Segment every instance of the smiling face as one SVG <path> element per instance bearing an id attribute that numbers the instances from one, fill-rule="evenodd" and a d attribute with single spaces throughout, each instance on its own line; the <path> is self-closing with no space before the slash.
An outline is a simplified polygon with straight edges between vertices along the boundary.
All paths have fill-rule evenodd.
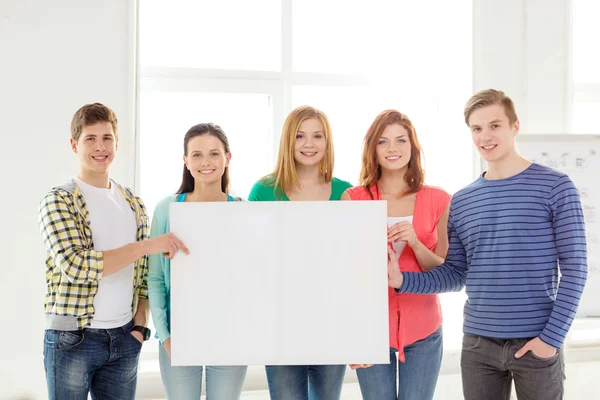
<path id="1" fill-rule="evenodd" d="M 294 149 L 294 159 L 296 163 L 305 166 L 319 166 L 319 164 L 326 154 L 327 146 L 323 125 L 317 118 L 311 118 L 302 122 L 296 134 Z"/>
<path id="2" fill-rule="evenodd" d="M 406 168 L 411 158 L 411 151 L 412 149 L 408 132 L 404 127 L 399 124 L 391 124 L 384 129 L 377 143 L 376 148 L 377 159 L 379 166 L 383 169 L 398 171 Z"/>
<path id="3" fill-rule="evenodd" d="M 228 167 L 231 155 L 225 151 L 223 143 L 215 136 L 208 134 L 203 134 L 190 139 L 187 145 L 187 153 L 184 157 L 184 163 L 197 183 L 212 184 L 216 182 L 220 183 L 226 167 Z"/>
<path id="4" fill-rule="evenodd" d="M 496 162 L 504 160 L 516 153 L 515 142 L 515 136 L 518 134 L 520 125 L 518 120 L 511 124 L 503 106 L 499 104 L 494 104 L 486 107 L 479 108 L 473 111 L 469 117 L 469 124 L 474 144 L 485 161 L 490 162 Z"/>
<path id="5" fill-rule="evenodd" d="M 78 156 L 81 170 L 84 176 L 91 174 L 107 174 L 111 165 L 118 147 L 118 141 L 113 130 L 113 125 L 109 122 L 99 122 L 92 125 L 87 125 L 82 128 L 81 134 L 76 142 L 72 137 L 70 141 L 72 149 Z"/>

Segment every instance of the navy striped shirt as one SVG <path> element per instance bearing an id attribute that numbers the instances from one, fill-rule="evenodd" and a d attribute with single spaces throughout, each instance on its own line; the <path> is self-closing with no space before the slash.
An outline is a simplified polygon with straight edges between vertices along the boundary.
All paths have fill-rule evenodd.
<path id="1" fill-rule="evenodd" d="M 506 339 L 538 337 L 546 343 L 556 348 L 561 347 L 574 318 L 587 276 L 587 260 L 584 218 L 578 190 L 567 175 L 544 166 L 534 163 L 524 171 L 507 179 L 491 180 L 480 178 L 454 195 L 451 204 L 448 224 L 449 248 L 445 263 L 425 273 L 404 273 L 404 282 L 398 292 L 429 294 L 461 290 L 465 284 L 468 297 L 464 310 L 464 332 L 485 337 Z"/>

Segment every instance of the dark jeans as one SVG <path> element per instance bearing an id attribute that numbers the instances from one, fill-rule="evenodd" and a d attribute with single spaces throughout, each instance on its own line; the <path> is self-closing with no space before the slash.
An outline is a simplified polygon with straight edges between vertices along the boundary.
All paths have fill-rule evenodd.
<path id="1" fill-rule="evenodd" d="M 508 400 L 510 397 L 512 382 L 514 380 L 518 400 L 558 400 L 563 398 L 564 390 L 563 383 L 565 378 L 564 371 L 564 361 L 562 351 L 558 351 L 556 355 L 548 359 L 539 358 L 530 351 L 518 359 L 514 357 L 515 353 L 531 339 L 494 339 L 464 334 L 461 362 L 463 392 L 466 400 Z"/>
<path id="2" fill-rule="evenodd" d="M 44 360 L 49 400 L 87 400 L 89 392 L 93 399 L 127 400 L 135 398 L 138 362 L 142 345 L 130 332 L 132 322 L 122 327 L 113 329 L 86 329 L 78 331 L 66 331 L 46 330 L 44 341 Z"/>
<path id="3" fill-rule="evenodd" d="M 336 400 L 340 399 L 344 376 L 346 369 L 346 365 L 309 365 L 305 366 L 266 366 L 266 371 L 271 400 Z"/>

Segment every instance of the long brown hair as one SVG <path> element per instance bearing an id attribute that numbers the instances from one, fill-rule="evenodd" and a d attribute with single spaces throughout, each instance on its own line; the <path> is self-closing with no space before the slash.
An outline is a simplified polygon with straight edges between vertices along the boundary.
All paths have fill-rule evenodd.
<path id="1" fill-rule="evenodd" d="M 190 128 L 185 135 L 184 140 L 184 155 L 188 155 L 188 145 L 191 139 L 204 135 L 210 135 L 215 137 L 220 140 L 223 145 L 226 154 L 230 154 L 230 149 L 228 139 L 223 130 L 220 126 L 212 123 L 201 123 Z M 176 194 L 187 193 L 193 192 L 195 185 L 195 181 L 191 173 L 184 163 L 183 170 L 182 182 Z M 229 167 L 226 167 L 221 178 L 221 189 L 224 193 L 228 193 L 229 181 Z"/>
<path id="2" fill-rule="evenodd" d="M 270 174 L 263 178 L 263 181 L 276 187 L 280 191 L 279 195 L 290 192 L 293 186 L 300 187 L 296 169 L 294 156 L 296 140 L 296 136 L 301 124 L 306 120 L 314 118 L 321 122 L 323 129 L 327 147 L 325 156 L 320 163 L 320 173 L 325 177 L 326 183 L 332 180 L 334 164 L 334 153 L 332 135 L 328 118 L 322 111 L 310 106 L 301 106 L 291 111 L 284 123 L 281 136 L 277 162 L 275 170 Z"/>
<path id="3" fill-rule="evenodd" d="M 407 195 L 415 193 L 421 189 L 424 183 L 424 172 L 421 162 L 421 155 L 422 151 L 413 124 L 407 116 L 395 110 L 387 110 L 380 113 L 375 119 L 366 133 L 363 144 L 362 165 L 359 182 L 366 188 L 368 193 L 372 196 L 371 187 L 378 182 L 381 176 L 381 168 L 377 160 L 376 147 L 383 132 L 387 126 L 397 124 L 405 128 L 408 133 L 411 146 L 411 156 L 404 179 L 408 185 L 407 189 L 400 194 Z"/>

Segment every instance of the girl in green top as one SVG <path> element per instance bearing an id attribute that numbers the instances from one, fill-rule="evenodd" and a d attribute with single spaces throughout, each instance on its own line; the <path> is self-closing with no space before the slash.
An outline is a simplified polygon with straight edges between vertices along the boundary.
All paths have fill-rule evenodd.
<path id="1" fill-rule="evenodd" d="M 277 165 L 274 172 L 258 181 L 253 187 L 249 195 L 249 201 L 314 201 L 339 200 L 344 191 L 353 185 L 333 177 L 334 157 L 333 143 L 329 122 L 325 114 L 314 107 L 303 106 L 293 110 L 287 117 L 282 130 Z M 265 366 L 271 399 L 276 400 L 292 399 L 296 400 L 323 399 L 334 400 L 340 398 L 346 365 L 306 365 L 302 366 Z"/>

